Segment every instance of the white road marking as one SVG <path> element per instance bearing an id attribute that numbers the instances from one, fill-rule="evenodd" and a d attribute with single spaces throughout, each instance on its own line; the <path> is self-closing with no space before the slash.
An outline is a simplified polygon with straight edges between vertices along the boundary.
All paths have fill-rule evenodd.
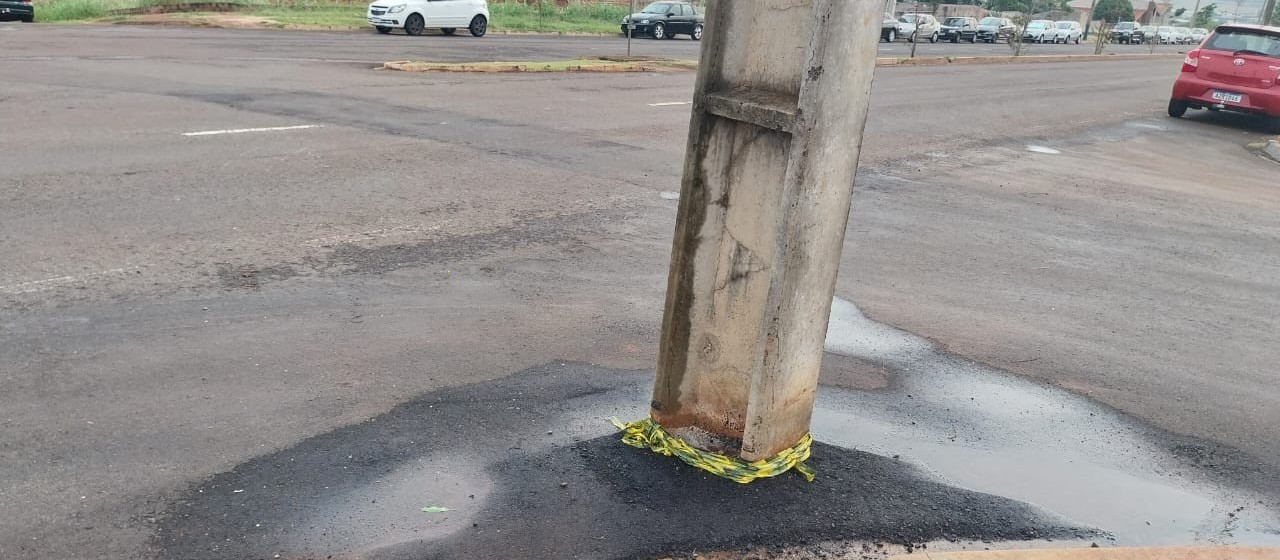
<path id="1" fill-rule="evenodd" d="M 1027 145 L 1026 150 L 1030 152 L 1044 154 L 1048 154 L 1052 155 L 1061 154 L 1059 150 L 1045 146 L 1037 145 Z"/>
<path id="2" fill-rule="evenodd" d="M 692 101 L 681 101 L 677 102 L 671 102 L 651 103 L 647 105 L 654 107 L 671 106 L 688 105 L 692 104 Z"/>
<path id="3" fill-rule="evenodd" d="M 71 275 L 26 282 L 5 286 L 0 286 L 0 294 L 15 295 L 43 291 L 67 284 L 80 282 L 103 276 L 124 273 L 126 269 L 120 268 L 77 275 Z"/>
<path id="4" fill-rule="evenodd" d="M 183 136 L 193 137 L 196 136 L 204 136 L 245 133 L 258 132 L 286 131 L 319 128 L 324 125 L 296 125 L 294 126 L 266 127 L 258 128 L 231 129 L 190 132 L 182 133 Z"/>

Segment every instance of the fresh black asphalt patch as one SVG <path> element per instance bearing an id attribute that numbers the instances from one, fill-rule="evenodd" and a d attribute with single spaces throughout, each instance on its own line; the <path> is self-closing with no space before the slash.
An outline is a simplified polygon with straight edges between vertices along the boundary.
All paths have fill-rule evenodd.
<path id="1" fill-rule="evenodd" d="M 1097 530 L 1077 526 L 1021 502 L 949 486 L 893 458 L 817 443 L 811 461 L 819 476 L 812 484 L 791 473 L 745 486 L 720 479 L 666 457 L 623 445 L 603 417 L 643 415 L 652 372 L 612 370 L 579 363 L 557 363 L 529 369 L 509 378 L 434 391 L 365 422 L 344 427 L 250 461 L 195 486 L 170 504 L 153 542 L 162 558 L 348 558 L 423 559 L 446 558 L 646 558 L 706 551 L 802 545 L 835 539 L 912 545 L 939 540 L 1008 540 L 1086 538 L 1098 535 Z M 451 511 L 429 514 L 419 508 L 432 504 Z"/>

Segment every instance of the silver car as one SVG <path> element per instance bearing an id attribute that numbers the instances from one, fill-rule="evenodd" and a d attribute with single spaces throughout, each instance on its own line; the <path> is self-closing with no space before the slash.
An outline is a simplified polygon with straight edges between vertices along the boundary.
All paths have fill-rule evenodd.
<path id="1" fill-rule="evenodd" d="M 1054 39 L 1055 44 L 1059 42 L 1065 44 L 1073 42 L 1079 44 L 1083 31 L 1079 22 L 1075 21 L 1059 21 L 1055 23 L 1056 33 Z"/>
<path id="2" fill-rule="evenodd" d="M 899 35 L 906 36 L 909 42 L 914 42 L 917 37 L 926 39 L 931 43 L 938 43 L 940 36 L 941 24 L 933 15 L 909 13 L 902 15 L 899 19 L 900 24 L 898 29 Z"/>
<path id="3" fill-rule="evenodd" d="M 1027 23 L 1022 33 L 1023 41 L 1032 41 L 1038 43 L 1042 43 L 1046 41 L 1054 41 L 1056 38 L 1056 27 L 1054 22 L 1047 20 L 1034 20 Z"/>

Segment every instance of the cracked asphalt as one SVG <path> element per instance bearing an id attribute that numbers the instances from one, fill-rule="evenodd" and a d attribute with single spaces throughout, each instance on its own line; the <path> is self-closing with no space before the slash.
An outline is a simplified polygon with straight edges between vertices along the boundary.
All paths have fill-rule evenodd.
<path id="1" fill-rule="evenodd" d="M 789 477 L 740 495 L 664 461 L 609 444 L 598 414 L 642 414 L 663 297 L 688 115 L 688 100 L 692 74 L 523 76 L 406 74 L 373 70 L 373 63 L 423 53 L 449 60 L 518 56 L 544 59 L 617 48 L 607 40 L 504 37 L 469 40 L 197 29 L 0 25 L 0 362 L 0 557 L 23 558 L 472 557 L 579 555 L 622 558 L 833 541 L 852 558 L 888 545 L 1068 538 L 1084 543 L 1262 543 L 1277 539 L 1280 401 L 1275 384 L 1280 355 L 1277 166 L 1243 149 L 1263 134 L 1243 117 L 1199 114 L 1177 122 L 1160 114 L 1178 61 L 880 69 L 837 291 L 869 317 L 930 341 L 947 361 L 829 343 L 819 467 L 832 474 L 810 488 Z M 1135 472 L 1168 514 L 1131 524 L 1042 479 L 1008 475 L 1060 462 L 1090 462 L 1100 477 L 1066 487 L 1105 494 L 1115 472 Z M 742 518 L 704 520 L 679 501 L 686 491 L 726 509 L 821 498 L 829 526 L 789 525 L 770 533 Z M 980 366 L 1035 386 L 1011 393 L 990 376 L 942 377 L 948 360 Z M 1045 432 L 1069 434 L 1082 444 L 1038 463 L 1019 453 L 1059 446 Z M 658 511 L 668 517 L 663 539 L 649 539 L 635 523 Z M 198 136 L 183 133 L 303 125 L 315 128 Z M 456 513 L 426 520 L 417 508 L 446 500 Z M 980 415 L 947 396 L 992 397 Z M 687 41 L 643 46 L 683 54 Z"/>

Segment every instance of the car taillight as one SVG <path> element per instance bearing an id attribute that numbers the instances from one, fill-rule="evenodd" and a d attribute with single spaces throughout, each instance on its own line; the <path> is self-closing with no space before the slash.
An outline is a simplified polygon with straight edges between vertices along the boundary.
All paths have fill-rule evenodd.
<path id="1" fill-rule="evenodd" d="M 1186 54 L 1181 70 L 1183 72 L 1195 72 L 1198 67 L 1199 57 L 1201 52 L 1200 49 L 1193 49 Z"/>

